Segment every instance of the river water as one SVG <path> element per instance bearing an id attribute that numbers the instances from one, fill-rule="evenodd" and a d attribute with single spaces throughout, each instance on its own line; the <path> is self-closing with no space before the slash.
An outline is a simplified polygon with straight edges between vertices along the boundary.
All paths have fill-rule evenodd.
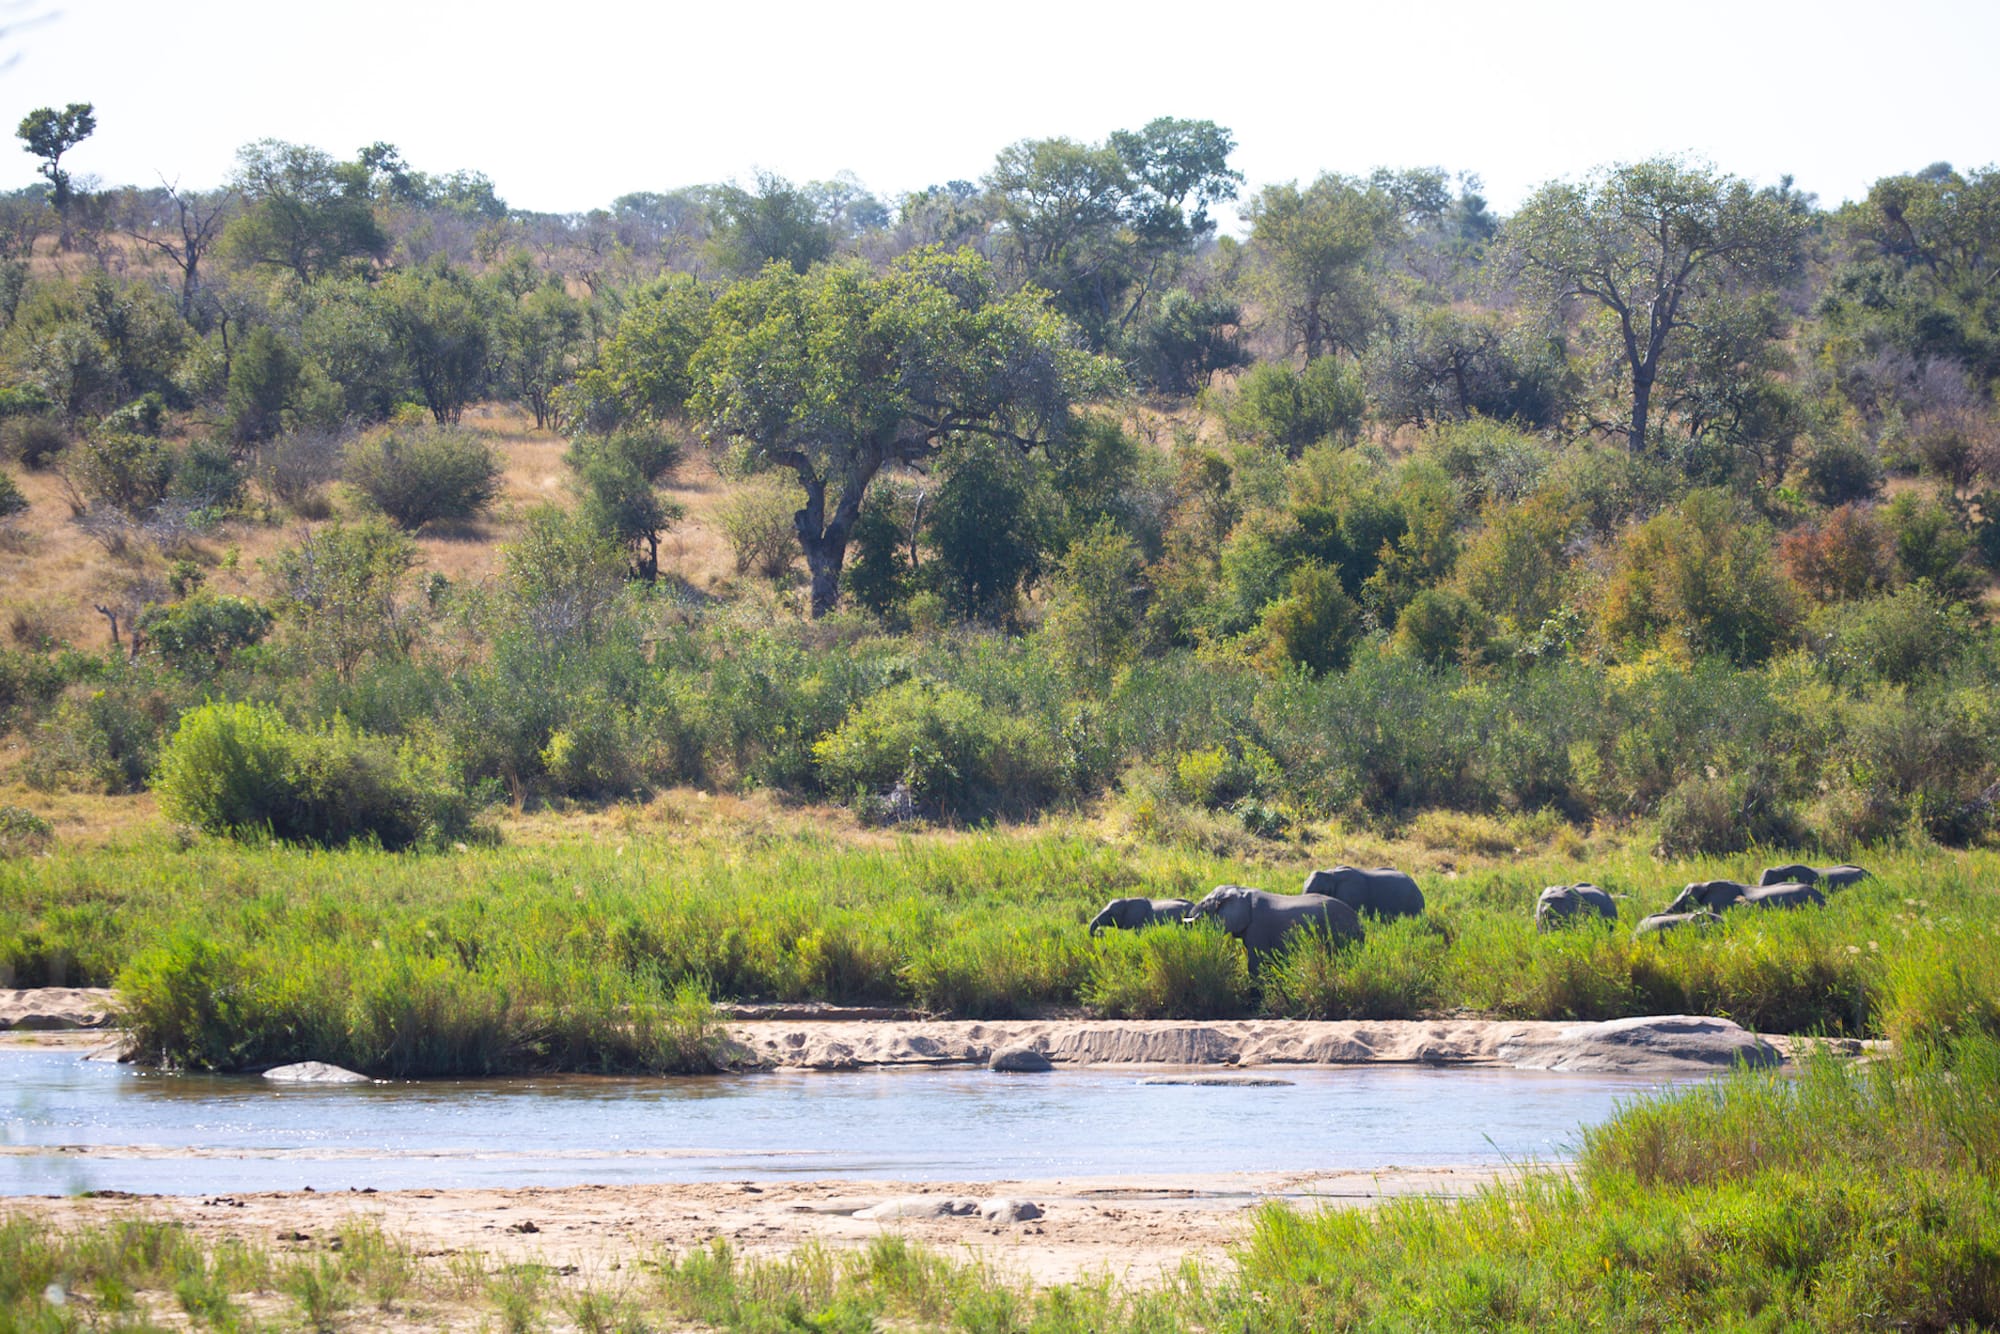
<path id="1" fill-rule="evenodd" d="M 285 1087 L 256 1078 L 162 1074 L 56 1052 L 0 1052 L 0 1194 L 46 1194 L 90 1189 L 177 1194 L 292 1189 L 507 1187 L 797 1177 L 977 1181 L 1178 1172 L 1331 1171 L 1561 1159 L 1575 1151 L 1579 1127 L 1606 1119 L 1619 1101 L 1660 1086 L 1656 1078 L 1396 1066 L 1258 1070 L 1244 1074 L 1290 1082 L 1280 1086 L 1148 1084 L 1163 1073 L 1102 1066 L 1029 1076 L 960 1068 L 781 1073 L 662 1079 L 564 1077 Z"/>

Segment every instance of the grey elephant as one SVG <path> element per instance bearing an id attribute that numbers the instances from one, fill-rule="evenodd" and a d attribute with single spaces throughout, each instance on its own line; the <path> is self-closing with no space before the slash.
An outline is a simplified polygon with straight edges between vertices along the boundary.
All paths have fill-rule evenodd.
<path id="1" fill-rule="evenodd" d="M 1422 915 L 1425 909 L 1424 895 L 1412 877 L 1392 868 L 1360 868 L 1341 865 L 1332 868 L 1313 870 L 1306 880 L 1301 894 L 1326 896 L 1339 900 L 1360 913 L 1372 914 L 1384 918 Z"/>
<path id="2" fill-rule="evenodd" d="M 1546 887 L 1538 898 L 1535 910 L 1537 930 L 1545 932 L 1567 924 L 1582 915 L 1594 922 L 1615 922 L 1617 917 L 1616 905 L 1608 893 L 1596 885 L 1586 882 Z"/>
<path id="3" fill-rule="evenodd" d="M 1686 912 L 1698 907 L 1718 912 L 1735 906 L 1794 908 L 1806 906 L 1825 906 L 1825 896 L 1815 887 L 1799 883 L 1787 883 L 1750 887 L 1729 880 L 1691 883 L 1667 908 L 1668 913 Z"/>
<path id="4" fill-rule="evenodd" d="M 1818 886 L 1824 890 L 1835 890 L 1846 887 L 1868 878 L 1869 874 L 1865 869 L 1851 865 L 1815 867 L 1798 863 L 1764 868 L 1758 880 L 1759 887 L 1793 883 Z"/>
<path id="5" fill-rule="evenodd" d="M 1320 895 L 1280 895 L 1236 885 L 1220 885 L 1192 907 L 1184 920 L 1190 924 L 1210 915 L 1245 946 L 1251 977 L 1256 977 L 1263 956 L 1281 949 L 1289 935 L 1296 929 L 1317 926 L 1337 940 L 1361 940 L 1364 932 L 1358 915 L 1352 907 L 1337 898 Z"/>
<path id="6" fill-rule="evenodd" d="M 1663 910 L 1665 914 L 1681 914 L 1700 909 L 1720 912 L 1734 905 L 1750 890 L 1751 886 L 1732 880 L 1718 879 L 1707 881 L 1689 883 Z"/>
<path id="7" fill-rule="evenodd" d="M 1117 929 L 1132 930 L 1158 922 L 1179 921 L 1193 905 L 1186 899 L 1156 899 L 1129 897 L 1113 899 L 1089 922 L 1089 932 L 1093 937 L 1106 927 Z"/>
<path id="8" fill-rule="evenodd" d="M 1634 932 L 1634 940 L 1661 935 L 1687 927 L 1705 930 L 1721 923 L 1721 917 L 1712 911 L 1675 912 L 1653 914 L 1641 919 Z"/>

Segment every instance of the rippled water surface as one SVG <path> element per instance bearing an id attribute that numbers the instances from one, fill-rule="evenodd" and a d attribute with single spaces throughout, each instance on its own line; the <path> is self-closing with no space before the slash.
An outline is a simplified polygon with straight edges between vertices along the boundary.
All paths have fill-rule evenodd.
<path id="1" fill-rule="evenodd" d="M 1392 1066 L 1256 1071 L 1291 1083 L 1277 1088 L 1142 1084 L 1159 1073 L 1106 1067 L 1009 1076 L 969 1068 L 775 1074 L 665 1079 L 542 1078 L 303 1087 L 275 1085 L 257 1078 L 169 1075 L 81 1059 L 73 1053 L 0 1052 L 0 1195 L 96 1189 L 202 1194 L 235 1190 L 509 1186 L 768 1178 L 788 1175 L 970 1181 L 1188 1171 L 1340 1170 L 1561 1158 L 1573 1151 L 1579 1130 L 1660 1081 L 1606 1076 Z"/>

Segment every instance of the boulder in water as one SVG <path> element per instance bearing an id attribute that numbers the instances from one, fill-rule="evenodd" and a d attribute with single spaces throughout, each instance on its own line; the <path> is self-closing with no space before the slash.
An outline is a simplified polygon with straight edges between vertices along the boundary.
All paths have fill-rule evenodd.
<path id="1" fill-rule="evenodd" d="M 995 1051 L 989 1061 L 989 1069 L 1000 1072 L 1019 1073 L 1043 1073 L 1053 1070 L 1053 1062 L 1042 1052 L 1029 1046 L 1012 1046 Z"/>
<path id="2" fill-rule="evenodd" d="M 344 1084 L 372 1082 L 368 1076 L 316 1060 L 279 1066 L 265 1072 L 263 1078 L 274 1082 L 316 1084 Z"/>

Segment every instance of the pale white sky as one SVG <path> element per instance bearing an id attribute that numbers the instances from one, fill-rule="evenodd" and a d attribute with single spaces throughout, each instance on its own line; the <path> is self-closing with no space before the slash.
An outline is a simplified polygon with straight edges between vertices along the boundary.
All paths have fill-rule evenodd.
<path id="1" fill-rule="evenodd" d="M 10 127 L 32 107 L 93 101 L 100 128 L 65 164 L 104 183 L 219 184 L 241 143 L 268 136 L 311 143 L 345 156 L 377 138 L 395 143 L 419 170 L 482 169 L 514 206 L 565 212 L 599 206 L 628 191 L 745 177 L 760 166 L 804 181 L 849 169 L 884 196 L 952 178 L 977 179 L 1012 140 L 1060 134 L 1089 141 L 1162 115 L 1212 119 L 1234 130 L 1249 187 L 1331 171 L 1428 164 L 1480 173 L 1496 206 L 1509 209 L 1536 183 L 1662 152 L 1690 153 L 1762 182 L 1787 172 L 1828 203 L 1863 194 L 1872 179 L 1946 158 L 1964 169 L 2000 160 L 1995 68 L 2000 66 L 2000 3 L 1995 0 L 1688 0 L 1648 4 L 1521 0 L 1216 4 L 1017 0 L 976 6 L 885 0 L 841 4 L 507 0 L 0 0 L 0 22 L 57 10 L 54 19 L 0 37 L 0 120 Z M 0 144 L 0 189 L 31 183 L 35 160 Z"/>

